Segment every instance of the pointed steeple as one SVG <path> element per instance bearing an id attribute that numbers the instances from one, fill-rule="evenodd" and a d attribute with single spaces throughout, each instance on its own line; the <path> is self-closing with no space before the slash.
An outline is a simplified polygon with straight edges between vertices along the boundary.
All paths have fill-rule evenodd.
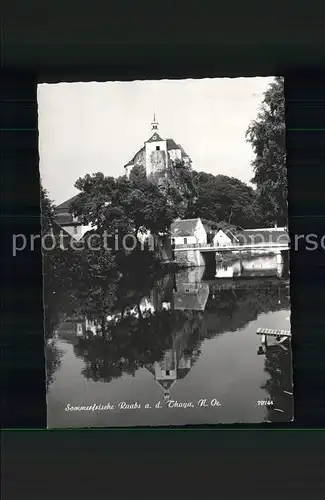
<path id="1" fill-rule="evenodd" d="M 152 132 L 158 132 L 158 125 L 159 125 L 157 121 L 156 120 L 156 116 L 154 112 L 153 120 L 151 124 L 151 128 Z"/>

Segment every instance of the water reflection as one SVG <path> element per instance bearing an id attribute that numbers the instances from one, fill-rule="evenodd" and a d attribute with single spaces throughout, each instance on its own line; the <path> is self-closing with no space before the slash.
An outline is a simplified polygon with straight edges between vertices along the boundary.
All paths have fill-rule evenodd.
<path id="1" fill-rule="evenodd" d="M 46 342 L 45 349 L 45 357 L 46 379 L 46 389 L 48 390 L 50 386 L 55 380 L 55 374 L 59 369 L 61 365 L 61 362 L 63 354 L 62 350 L 59 349 L 54 341 Z"/>
<path id="2" fill-rule="evenodd" d="M 229 280 L 218 280 L 218 268 L 214 276 L 208 276 L 204 268 L 185 269 L 174 275 L 166 275 L 156 280 L 153 286 L 130 288 L 127 297 L 117 302 L 118 307 L 104 317 L 93 310 L 91 314 L 76 314 L 61 322 L 56 331 L 58 348 L 66 352 L 60 363 L 55 365 L 58 380 L 49 377 L 49 411 L 51 411 L 51 399 L 61 402 L 60 408 L 53 403 L 52 421 L 66 425 L 71 422 L 63 411 L 71 395 L 79 392 L 83 381 L 95 382 L 96 386 L 83 386 L 83 397 L 92 401 L 105 397 L 115 401 L 139 400 L 144 404 L 150 401 L 177 399 L 197 400 L 203 397 L 221 397 L 224 407 L 217 412 L 209 407 L 204 413 L 194 407 L 185 414 L 175 411 L 166 415 L 167 407 L 158 414 L 140 413 L 140 425 L 167 425 L 192 423 L 279 421 L 290 421 L 292 417 L 292 377 L 290 344 L 270 347 L 265 356 L 257 355 L 259 339 L 255 332 L 259 327 L 289 329 L 289 296 L 288 281 L 279 278 L 273 259 L 258 258 L 243 261 L 239 280 L 234 279 L 234 273 L 226 276 Z M 270 273 L 246 282 L 247 272 L 258 272 L 261 267 Z M 268 398 L 274 402 L 273 406 L 257 407 L 255 402 Z M 65 369 L 75 382 L 59 380 Z M 133 425 L 131 419 L 121 424 L 116 420 L 114 425 Z M 82 364 L 72 364 L 71 355 Z M 237 270 L 239 262 L 227 267 Z M 108 387 L 104 395 L 101 383 Z M 113 425 L 107 419 L 105 425 Z M 131 389 L 129 377 L 133 380 Z"/>
<path id="3" fill-rule="evenodd" d="M 270 399 L 274 404 L 266 407 L 267 413 L 265 418 L 269 421 L 281 421 L 285 422 L 290 421 L 293 417 L 293 394 L 292 371 L 292 353 L 290 343 L 287 342 L 282 344 L 271 346 L 266 350 L 265 359 L 265 371 L 270 374 L 262 388 L 266 390 Z"/>
<path id="4" fill-rule="evenodd" d="M 216 268 L 215 278 L 243 278 L 266 277 L 276 276 L 280 278 L 285 276 L 284 257 L 280 251 L 277 253 L 264 256 L 254 256 L 250 258 L 246 258 L 238 259 L 229 264 L 224 264 L 222 255 L 220 257 L 220 261 Z"/>

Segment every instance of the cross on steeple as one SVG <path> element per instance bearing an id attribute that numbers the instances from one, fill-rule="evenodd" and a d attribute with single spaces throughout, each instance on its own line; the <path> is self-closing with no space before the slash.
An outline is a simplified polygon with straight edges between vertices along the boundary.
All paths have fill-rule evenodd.
<path id="1" fill-rule="evenodd" d="M 158 125 L 159 125 L 157 121 L 156 120 L 156 116 L 154 112 L 153 120 L 151 124 L 151 129 L 154 133 L 155 130 L 157 133 L 158 129 Z"/>

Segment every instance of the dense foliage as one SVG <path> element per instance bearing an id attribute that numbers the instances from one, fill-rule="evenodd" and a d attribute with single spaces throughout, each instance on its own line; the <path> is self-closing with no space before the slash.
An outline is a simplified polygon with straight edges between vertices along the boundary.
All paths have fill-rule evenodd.
<path id="1" fill-rule="evenodd" d="M 55 208 L 53 203 L 49 197 L 48 191 L 41 185 L 40 194 L 40 198 L 41 220 L 41 227 L 42 235 L 47 234 L 50 230 L 53 223 L 54 219 Z"/>
<path id="2" fill-rule="evenodd" d="M 285 139 L 285 109 L 284 86 L 283 78 L 278 77 L 269 87 L 265 93 L 259 114 L 256 119 L 249 125 L 246 136 L 252 146 L 255 156 L 253 163 L 254 176 L 252 182 L 257 186 L 257 199 L 260 207 L 263 220 L 269 224 L 277 223 L 280 225 L 287 225 L 287 177 L 286 162 Z"/>
<path id="3" fill-rule="evenodd" d="M 253 189 L 238 179 L 222 175 L 215 175 L 203 172 L 197 172 L 193 171 L 193 182 L 196 190 L 197 196 L 190 201 L 186 215 L 188 218 L 197 217 L 214 222 L 219 228 L 221 223 L 234 226 L 247 227 L 256 227 L 259 223 L 259 211 Z"/>
<path id="4" fill-rule="evenodd" d="M 114 233 L 117 229 L 121 236 L 127 234 L 137 234 L 139 230 L 155 233 L 167 231 L 172 221 L 176 217 L 175 207 L 167 202 L 167 198 L 155 183 L 149 181 L 142 173 L 140 167 L 135 167 L 129 180 L 125 177 L 114 178 L 105 176 L 101 173 L 89 175 L 77 180 L 75 186 L 81 192 L 72 207 L 73 212 L 86 225 L 91 224 L 99 232 L 105 230 Z"/>

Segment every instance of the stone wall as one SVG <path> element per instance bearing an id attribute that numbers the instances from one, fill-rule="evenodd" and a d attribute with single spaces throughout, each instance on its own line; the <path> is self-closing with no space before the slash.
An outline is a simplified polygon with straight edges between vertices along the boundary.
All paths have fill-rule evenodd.
<path id="1" fill-rule="evenodd" d="M 184 251 L 177 251 L 177 249 L 175 249 L 174 253 L 176 262 L 186 267 L 204 266 L 205 262 L 203 256 L 199 250 L 191 250 L 191 249 Z"/>
<path id="2" fill-rule="evenodd" d="M 153 175 L 163 172 L 165 172 L 166 168 L 166 155 L 165 151 L 161 150 L 157 151 L 152 151 L 151 155 L 150 156 L 150 162 L 151 166 L 150 170 Z"/>

